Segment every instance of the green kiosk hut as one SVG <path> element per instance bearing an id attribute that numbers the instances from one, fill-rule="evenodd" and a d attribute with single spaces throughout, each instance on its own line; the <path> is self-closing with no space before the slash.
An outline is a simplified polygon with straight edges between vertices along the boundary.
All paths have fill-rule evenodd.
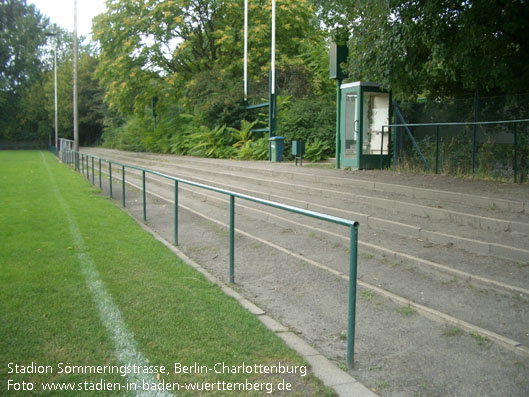
<path id="1" fill-rule="evenodd" d="M 383 132 L 382 126 L 390 124 L 391 95 L 378 84 L 366 82 L 355 82 L 342 84 L 343 76 L 340 65 L 347 57 L 345 48 L 341 46 L 331 45 L 331 70 L 330 77 L 337 80 L 337 122 L 336 145 L 336 168 L 368 169 L 385 168 L 390 165 L 389 146 L 389 132 L 386 128 Z"/>
<path id="2" fill-rule="evenodd" d="M 384 168 L 390 165 L 390 159 L 388 149 L 389 138 L 388 129 L 382 130 L 382 125 L 389 125 L 390 115 L 390 94 L 386 92 L 377 84 L 362 82 L 354 82 L 341 85 L 340 122 L 340 168 L 349 167 L 356 169 L 363 169 Z"/>

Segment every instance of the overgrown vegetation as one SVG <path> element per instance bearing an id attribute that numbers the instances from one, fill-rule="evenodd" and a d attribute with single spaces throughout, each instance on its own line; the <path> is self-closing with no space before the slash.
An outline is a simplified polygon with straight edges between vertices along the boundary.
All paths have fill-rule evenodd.
<path id="1" fill-rule="evenodd" d="M 336 83 L 328 78 L 330 41 L 348 45 L 350 57 L 343 66 L 348 75 L 344 82 L 360 80 L 381 83 L 399 101 L 408 122 L 474 121 L 474 107 L 461 105 L 460 99 L 490 96 L 526 92 L 529 85 L 529 49 L 526 30 L 529 8 L 516 1 L 499 2 L 455 1 L 449 4 L 396 1 L 384 2 L 337 0 L 279 0 L 277 6 L 276 61 L 278 103 L 278 134 L 285 137 L 284 156 L 290 157 L 292 140 L 305 140 L 307 160 L 318 161 L 335 155 Z M 224 158 L 267 159 L 265 133 L 254 133 L 236 137 L 233 131 L 244 131 L 251 122 L 257 128 L 267 128 L 268 115 L 258 111 L 245 111 L 243 92 L 243 0 L 171 0 L 149 1 L 116 0 L 107 3 L 108 9 L 94 20 L 93 30 L 96 46 L 82 45 L 79 66 L 81 144 L 98 144 L 127 150 L 172 153 Z M 2 34 L 2 83 L 0 99 L 0 139 L 46 139 L 53 131 L 52 37 L 44 37 L 50 30 L 47 18 L 22 0 L 0 3 L 0 17 L 6 27 Z M 249 4 L 249 105 L 268 101 L 271 28 L 271 1 L 251 0 Z M 72 133 L 71 78 L 71 34 L 58 28 L 59 136 L 69 137 Z M 495 145 L 504 132 L 500 129 L 480 139 L 476 174 L 501 178 L 513 168 L 514 155 L 507 145 Z M 449 174 L 468 173 L 468 143 L 463 136 L 447 133 L 441 140 L 440 171 Z M 510 104 L 480 103 L 478 120 L 529 118 L 527 100 L 519 98 Z M 527 174 L 529 150 L 528 134 L 520 129 L 517 165 L 523 175 Z M 399 155 L 408 169 L 417 168 L 416 153 L 403 151 Z M 432 137 L 417 136 L 428 158 L 432 160 Z M 21 49 L 15 57 L 10 54 L 11 48 Z M 428 100 L 416 107 L 419 97 Z"/>

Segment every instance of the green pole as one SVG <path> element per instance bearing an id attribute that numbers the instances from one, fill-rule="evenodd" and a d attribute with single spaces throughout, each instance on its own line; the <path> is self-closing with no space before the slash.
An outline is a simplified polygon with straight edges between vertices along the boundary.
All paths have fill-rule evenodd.
<path id="1" fill-rule="evenodd" d="M 341 165 L 341 140 L 340 136 L 341 122 L 341 80 L 336 80 L 337 87 L 336 106 L 336 150 L 335 159 L 336 169 L 340 169 Z"/>
<path id="2" fill-rule="evenodd" d="M 88 181 L 90 179 L 89 162 L 89 155 L 87 155 L 86 158 L 86 165 L 87 177 Z"/>
<path id="3" fill-rule="evenodd" d="M 230 218 L 229 241 L 229 277 L 230 283 L 234 283 L 234 203 L 235 199 L 233 195 L 230 195 Z"/>
<path id="4" fill-rule="evenodd" d="M 518 182 L 517 181 L 517 174 L 518 166 L 517 168 L 518 158 L 517 160 L 518 154 L 518 148 L 517 125 L 518 124 L 514 123 L 514 162 L 513 166 L 514 176 L 514 183 Z"/>
<path id="5" fill-rule="evenodd" d="M 92 183 L 94 186 L 95 182 L 94 169 L 95 169 L 94 164 L 94 158 L 93 156 L 91 157 L 92 161 Z"/>
<path id="6" fill-rule="evenodd" d="M 126 206 L 125 197 L 125 166 L 122 166 L 122 206 L 124 207 Z"/>
<path id="7" fill-rule="evenodd" d="M 98 162 L 99 164 L 99 186 L 101 190 L 102 188 L 102 167 L 101 160 L 100 158 Z"/>
<path id="8" fill-rule="evenodd" d="M 350 258 L 349 281 L 349 295 L 348 318 L 347 350 L 346 360 L 348 369 L 352 369 L 354 365 L 354 350 L 355 328 L 356 300 L 357 270 L 357 257 L 358 235 L 358 226 L 350 226 Z"/>
<path id="9" fill-rule="evenodd" d="M 147 220 L 146 213 L 146 185 L 145 174 L 145 170 L 142 170 L 142 184 L 143 202 L 143 220 L 145 221 Z"/>
<path id="10" fill-rule="evenodd" d="M 478 123 L 477 125 L 478 117 L 478 111 L 479 101 L 477 91 L 475 92 L 474 111 L 474 122 L 477 124 L 474 124 L 473 137 L 473 144 L 472 165 L 472 176 L 474 177 L 476 165 L 477 148 L 478 132 Z"/>
<path id="11" fill-rule="evenodd" d="M 110 198 L 112 198 L 112 170 L 111 163 L 109 160 L 109 188 Z"/>
<path id="12" fill-rule="evenodd" d="M 440 128 L 441 127 L 437 126 L 436 131 L 436 156 L 435 169 L 435 173 L 438 174 L 439 172 L 439 153 L 440 135 Z"/>
<path id="13" fill-rule="evenodd" d="M 178 198 L 178 180 L 175 180 L 174 193 L 174 244 L 178 246 Z"/>

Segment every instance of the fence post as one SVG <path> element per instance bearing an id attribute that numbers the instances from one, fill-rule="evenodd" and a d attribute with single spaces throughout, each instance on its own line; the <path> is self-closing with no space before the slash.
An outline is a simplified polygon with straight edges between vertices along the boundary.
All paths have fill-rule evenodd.
<path id="1" fill-rule="evenodd" d="M 393 170 L 397 169 L 396 168 L 397 150 L 397 131 L 398 127 L 394 127 L 394 135 L 393 154 Z"/>
<path id="2" fill-rule="evenodd" d="M 86 158 L 86 170 L 87 180 L 91 179 L 90 178 L 89 163 L 89 156 L 87 153 Z"/>
<path id="3" fill-rule="evenodd" d="M 146 214 L 146 187 L 145 170 L 142 170 L 142 185 L 143 203 L 143 217 L 144 223 L 147 219 Z"/>
<path id="4" fill-rule="evenodd" d="M 233 195 L 230 195 L 230 218 L 229 241 L 229 277 L 230 283 L 234 283 L 234 203 L 235 199 Z"/>
<path id="5" fill-rule="evenodd" d="M 439 172 L 439 153 L 440 135 L 440 129 L 439 124 L 436 129 L 436 154 L 435 173 L 438 174 Z"/>
<path id="6" fill-rule="evenodd" d="M 84 175 L 84 154 L 81 154 L 81 165 L 80 170 L 82 175 Z"/>
<path id="7" fill-rule="evenodd" d="M 109 161 L 109 188 L 110 198 L 112 198 L 112 170 L 111 161 Z"/>
<path id="8" fill-rule="evenodd" d="M 95 184 L 94 175 L 94 158 L 93 156 L 91 157 L 92 161 L 92 182 L 93 186 Z"/>
<path id="9" fill-rule="evenodd" d="M 125 204 L 125 167 L 126 166 L 122 165 L 122 205 L 123 207 L 127 206 Z"/>
<path id="10" fill-rule="evenodd" d="M 384 133 L 384 126 L 382 126 L 381 139 L 381 143 L 380 160 L 380 169 L 382 169 L 383 161 L 383 151 Z"/>
<path id="11" fill-rule="evenodd" d="M 178 193 L 178 180 L 175 179 L 174 194 L 174 245 L 178 245 Z"/>
<path id="12" fill-rule="evenodd" d="M 518 161 L 517 156 L 518 158 L 518 148 L 517 129 L 517 125 L 518 124 L 514 123 L 514 162 L 513 166 L 514 176 L 514 183 L 518 182 L 517 181 L 517 175 L 518 167 L 517 165 Z"/>
<path id="13" fill-rule="evenodd" d="M 474 109 L 474 120 L 473 143 L 473 148 L 472 169 L 472 175 L 474 178 L 476 163 L 477 147 L 478 129 L 479 127 L 477 123 L 478 121 L 478 105 L 479 103 L 477 91 L 475 94 Z"/>
<path id="14" fill-rule="evenodd" d="M 101 165 L 102 167 L 101 160 L 101 159 L 99 159 L 99 186 L 101 190 L 102 188 L 102 172 Z"/>
<path id="15" fill-rule="evenodd" d="M 354 365 L 354 353 L 355 331 L 356 300 L 357 270 L 357 257 L 358 235 L 358 225 L 350 226 L 350 257 L 349 280 L 349 295 L 348 318 L 347 350 L 346 360 L 348 369 L 352 369 Z"/>

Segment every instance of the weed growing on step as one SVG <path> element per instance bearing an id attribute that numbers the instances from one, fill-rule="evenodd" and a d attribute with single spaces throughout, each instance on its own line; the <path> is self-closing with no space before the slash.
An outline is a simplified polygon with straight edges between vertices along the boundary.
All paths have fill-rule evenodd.
<path id="1" fill-rule="evenodd" d="M 488 344 L 489 340 L 488 337 L 480 335 L 480 334 L 475 331 L 472 331 L 472 332 L 468 334 L 474 339 L 476 340 L 477 344 L 481 346 L 484 345 Z"/>
<path id="2" fill-rule="evenodd" d="M 461 329 L 457 328 L 451 328 L 447 330 L 446 330 L 441 334 L 444 336 L 449 337 L 453 337 L 461 335 L 463 333 Z"/>
<path id="3" fill-rule="evenodd" d="M 408 317 L 413 315 L 416 314 L 416 310 L 410 306 L 409 305 L 407 306 L 403 306 L 396 309 L 397 313 L 398 313 L 405 317 Z"/>

